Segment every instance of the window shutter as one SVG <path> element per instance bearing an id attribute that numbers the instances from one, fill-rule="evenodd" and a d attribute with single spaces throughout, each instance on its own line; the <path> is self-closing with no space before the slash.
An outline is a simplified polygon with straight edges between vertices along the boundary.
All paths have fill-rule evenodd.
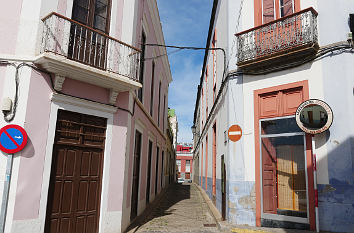
<path id="1" fill-rule="evenodd" d="M 263 24 L 270 22 L 274 20 L 274 13 L 275 15 L 274 8 L 274 0 L 263 0 Z"/>
<path id="2" fill-rule="evenodd" d="M 293 10 L 293 0 L 281 0 L 280 3 L 281 3 L 280 5 L 280 9 L 281 17 L 284 17 L 294 13 Z"/>

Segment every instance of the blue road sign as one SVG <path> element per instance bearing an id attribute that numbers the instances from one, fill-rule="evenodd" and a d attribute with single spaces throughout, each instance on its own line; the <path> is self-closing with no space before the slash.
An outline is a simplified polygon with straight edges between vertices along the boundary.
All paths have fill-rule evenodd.
<path id="1" fill-rule="evenodd" d="M 27 143 L 27 134 L 26 132 L 21 126 L 17 125 L 8 125 L 0 129 L 0 150 L 6 153 L 10 154 L 15 153 L 20 151 L 24 148 Z"/>

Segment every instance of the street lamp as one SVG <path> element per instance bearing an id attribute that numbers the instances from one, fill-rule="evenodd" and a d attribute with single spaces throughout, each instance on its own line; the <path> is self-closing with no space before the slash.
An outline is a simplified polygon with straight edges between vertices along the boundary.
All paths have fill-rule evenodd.
<path id="1" fill-rule="evenodd" d="M 195 135 L 196 131 L 196 126 L 194 124 L 191 128 L 193 135 Z"/>

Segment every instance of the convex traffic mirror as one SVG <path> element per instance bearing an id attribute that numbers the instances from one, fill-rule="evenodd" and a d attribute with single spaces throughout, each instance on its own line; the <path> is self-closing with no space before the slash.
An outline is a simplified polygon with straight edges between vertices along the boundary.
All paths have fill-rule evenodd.
<path id="1" fill-rule="evenodd" d="M 323 132 L 327 130 L 331 125 L 333 121 L 333 113 L 331 109 L 328 104 L 323 101 L 315 99 L 310 99 L 300 104 L 296 112 L 296 121 L 301 130 L 307 133 L 312 134 L 318 134 Z"/>

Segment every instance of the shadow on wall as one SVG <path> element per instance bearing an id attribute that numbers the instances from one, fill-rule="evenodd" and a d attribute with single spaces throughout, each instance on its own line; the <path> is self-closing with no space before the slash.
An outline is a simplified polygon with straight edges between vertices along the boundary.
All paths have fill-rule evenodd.
<path id="1" fill-rule="evenodd" d="M 244 84 L 253 83 L 251 82 L 258 81 L 266 80 L 273 77 L 279 77 L 284 75 L 284 76 L 290 73 L 294 73 L 303 71 L 307 70 L 311 70 L 312 66 L 314 62 L 313 61 L 308 63 L 307 63 L 300 66 L 288 69 L 262 75 L 250 75 L 244 74 L 243 83 Z"/>
<path id="2" fill-rule="evenodd" d="M 18 153 L 16 153 L 14 157 L 21 156 L 21 157 L 30 158 L 34 156 L 35 154 L 35 150 L 32 142 L 30 136 L 28 136 L 27 143 L 25 147 L 22 152 Z"/>
<path id="3" fill-rule="evenodd" d="M 134 222 L 127 228 L 125 232 L 129 232 L 130 231 L 134 232 L 138 231 L 140 227 L 141 227 L 148 222 L 156 218 L 163 216 L 170 215 L 174 213 L 175 209 L 170 209 L 170 207 L 181 201 L 186 199 L 190 199 L 190 193 L 191 185 L 185 185 L 174 183 L 167 188 L 166 192 L 162 194 L 162 196 L 157 197 Z M 165 200 L 160 201 L 161 197 Z M 177 189 L 176 186 L 180 186 Z"/>
<path id="4" fill-rule="evenodd" d="M 334 140 L 328 140 L 328 168 L 329 184 L 318 184 L 319 208 L 320 230 L 336 232 L 354 232 L 354 137 L 351 137 L 341 142 Z M 318 165 L 322 161 L 317 161 Z"/>

